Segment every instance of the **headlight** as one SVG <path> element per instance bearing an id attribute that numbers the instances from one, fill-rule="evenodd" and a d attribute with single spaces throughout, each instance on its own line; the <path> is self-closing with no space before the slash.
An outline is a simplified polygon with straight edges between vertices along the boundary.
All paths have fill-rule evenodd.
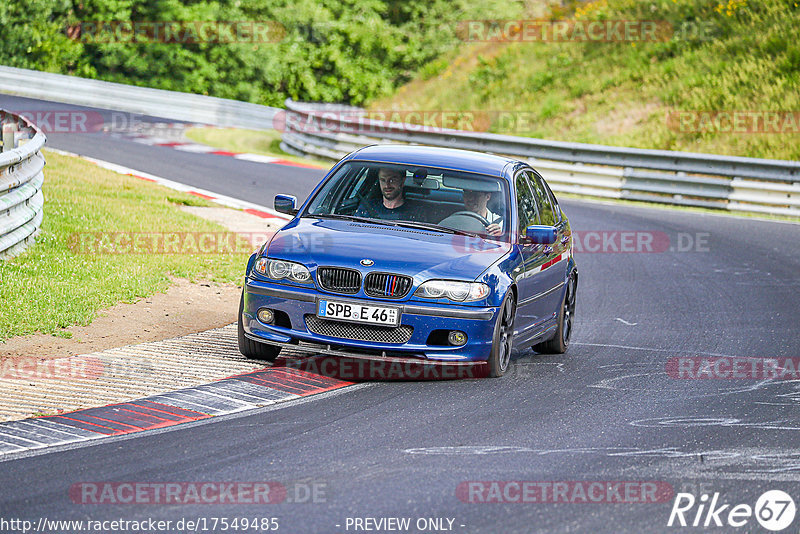
<path id="1" fill-rule="evenodd" d="M 490 288 L 486 284 L 474 282 L 462 282 L 442 280 L 432 280 L 424 283 L 419 287 L 415 293 L 417 297 L 434 299 L 447 298 L 453 301 L 474 301 L 486 298 L 490 292 Z"/>
<path id="2" fill-rule="evenodd" d="M 262 257 L 257 260 L 253 268 L 261 274 L 270 278 L 278 280 L 285 279 L 302 284 L 311 282 L 311 276 L 309 270 L 302 264 L 280 260 Z"/>

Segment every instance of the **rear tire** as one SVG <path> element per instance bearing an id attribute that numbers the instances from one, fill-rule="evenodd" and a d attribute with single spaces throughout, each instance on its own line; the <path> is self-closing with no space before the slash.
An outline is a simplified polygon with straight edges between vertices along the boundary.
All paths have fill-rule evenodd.
<path id="1" fill-rule="evenodd" d="M 533 349 L 539 353 L 550 354 L 564 354 L 568 348 L 573 328 L 576 302 L 577 275 L 574 270 L 570 275 L 568 280 L 564 298 L 560 309 L 558 321 L 558 328 L 553 338 L 549 341 L 534 345 Z"/>
<path id="2" fill-rule="evenodd" d="M 246 337 L 243 326 L 243 305 L 244 289 L 243 289 L 239 307 L 238 318 L 238 347 L 240 352 L 246 357 L 250 359 L 263 360 L 271 362 L 276 359 L 281 350 L 281 347 L 260 343 L 252 340 Z"/>
<path id="3" fill-rule="evenodd" d="M 488 377 L 500 377 L 506 372 L 510 364 L 511 353 L 513 342 L 513 325 L 516 312 L 516 303 L 513 291 L 510 289 L 499 310 L 499 315 L 495 326 L 490 356 L 488 360 Z"/>

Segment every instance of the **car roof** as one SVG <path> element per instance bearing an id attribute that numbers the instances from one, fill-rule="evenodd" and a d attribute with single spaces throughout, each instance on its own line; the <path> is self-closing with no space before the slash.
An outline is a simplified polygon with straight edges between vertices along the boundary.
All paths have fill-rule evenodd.
<path id="1" fill-rule="evenodd" d="M 351 154 L 348 160 L 361 160 L 435 167 L 483 174 L 500 177 L 504 176 L 504 169 L 510 164 L 519 164 L 519 160 L 467 150 L 415 145 L 403 145 L 385 144 L 367 146 Z"/>

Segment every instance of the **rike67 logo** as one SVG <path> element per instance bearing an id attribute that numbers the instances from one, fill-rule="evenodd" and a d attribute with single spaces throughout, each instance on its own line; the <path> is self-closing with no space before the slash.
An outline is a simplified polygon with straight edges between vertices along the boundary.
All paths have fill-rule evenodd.
<path id="1" fill-rule="evenodd" d="M 754 507 L 744 503 L 734 505 L 720 502 L 720 495 L 717 491 L 710 498 L 708 494 L 702 494 L 698 500 L 692 493 L 678 493 L 675 498 L 667 526 L 696 527 L 741 527 L 747 525 L 754 516 L 761 527 L 773 531 L 780 531 L 790 526 L 795 517 L 796 509 L 795 503 L 790 495 L 780 490 L 771 490 L 762 494 L 757 500 Z"/>

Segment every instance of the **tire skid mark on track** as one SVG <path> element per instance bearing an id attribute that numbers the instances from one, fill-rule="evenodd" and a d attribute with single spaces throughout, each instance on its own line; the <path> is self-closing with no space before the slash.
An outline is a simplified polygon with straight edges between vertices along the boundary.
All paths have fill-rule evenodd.
<path id="1" fill-rule="evenodd" d="M 33 419 L 0 423 L 0 457 L 13 453 L 163 428 L 251 409 L 346 387 L 352 383 L 297 370 L 284 368 L 267 368 L 237 375 L 212 383 L 126 402 Z"/>

